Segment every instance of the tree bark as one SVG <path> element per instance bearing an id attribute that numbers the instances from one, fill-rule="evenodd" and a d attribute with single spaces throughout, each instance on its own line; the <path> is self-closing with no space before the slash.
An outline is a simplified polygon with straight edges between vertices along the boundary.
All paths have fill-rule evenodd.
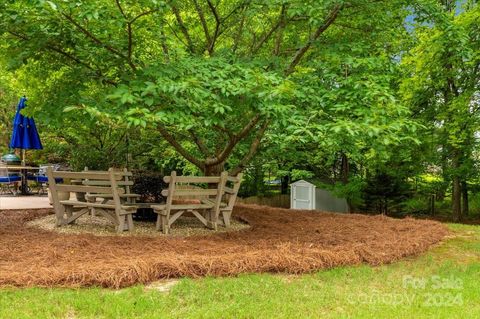
<path id="1" fill-rule="evenodd" d="M 342 183 L 345 185 L 347 185 L 349 181 L 350 166 L 348 158 L 346 154 L 344 153 L 342 153 L 341 160 L 341 173 Z M 352 209 L 350 200 L 347 197 L 346 202 L 347 200 L 347 205 L 348 213 L 351 213 Z"/>
<path id="2" fill-rule="evenodd" d="M 349 173 L 350 169 L 349 162 L 347 155 L 344 153 L 342 153 L 341 158 L 342 172 L 341 177 L 342 175 L 342 180 L 343 184 L 347 184 L 349 180 Z"/>
<path id="3" fill-rule="evenodd" d="M 266 120 L 263 124 L 259 129 L 255 137 L 250 146 L 250 147 L 249 151 L 245 155 L 237 166 L 237 167 L 230 171 L 231 175 L 235 176 L 241 172 L 245 167 L 252 159 L 257 152 L 263 137 L 267 128 L 269 124 L 269 120 Z"/>
<path id="4" fill-rule="evenodd" d="M 466 181 L 462 181 L 461 185 L 462 197 L 462 217 L 464 217 L 468 215 L 469 213 L 469 208 L 468 187 Z"/>
<path id="5" fill-rule="evenodd" d="M 461 184 L 460 177 L 458 172 L 459 164 L 459 157 L 458 151 L 453 155 L 452 167 L 454 171 L 453 173 L 452 196 L 452 211 L 453 217 L 455 221 L 459 221 L 462 219 L 461 202 Z"/>
<path id="6" fill-rule="evenodd" d="M 290 176 L 286 175 L 281 178 L 281 194 L 286 194 L 288 193 L 288 189 L 290 180 Z"/>
<path id="7" fill-rule="evenodd" d="M 204 174 L 206 176 L 219 176 L 224 170 L 225 161 L 221 163 L 212 165 L 205 165 Z"/>
<path id="8" fill-rule="evenodd" d="M 433 216 L 435 215 L 435 204 L 436 198 L 435 194 L 432 194 L 431 196 L 430 194 L 429 205 L 430 214 Z"/>
<path id="9" fill-rule="evenodd" d="M 454 220 L 458 222 L 462 219 L 461 213 L 461 191 L 460 178 L 456 175 L 453 179 L 452 203 L 452 211 L 454 219 Z"/>
<path id="10" fill-rule="evenodd" d="M 342 7 L 340 4 L 337 4 L 330 13 L 327 17 L 323 24 L 315 31 L 313 35 L 311 35 L 309 39 L 305 45 L 297 50 L 291 62 L 285 71 L 285 75 L 290 75 L 303 57 L 307 52 L 313 44 L 329 27 L 336 19 Z"/>

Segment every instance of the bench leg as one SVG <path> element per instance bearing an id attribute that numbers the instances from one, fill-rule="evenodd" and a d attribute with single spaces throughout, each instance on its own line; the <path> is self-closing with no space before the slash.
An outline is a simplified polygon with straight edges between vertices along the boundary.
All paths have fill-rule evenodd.
<path id="1" fill-rule="evenodd" d="M 73 211 L 73 206 L 66 206 L 65 209 L 65 211 L 67 218 L 72 217 Z"/>
<path id="2" fill-rule="evenodd" d="M 161 224 L 162 226 L 162 230 L 165 235 L 167 235 L 169 234 L 169 230 L 170 228 L 168 219 L 166 215 L 164 216 L 162 216 Z"/>
<path id="3" fill-rule="evenodd" d="M 158 231 L 163 230 L 161 231 L 165 234 L 168 234 L 169 230 L 169 225 L 168 216 L 165 214 L 161 214 L 165 212 L 157 212 L 157 216 L 156 229 Z"/>
<path id="4" fill-rule="evenodd" d="M 202 214 L 203 217 L 207 220 L 211 220 L 211 211 L 209 210 L 202 210 L 201 214 Z"/>
<path id="5" fill-rule="evenodd" d="M 156 229 L 158 231 L 160 231 L 161 227 L 161 218 L 160 214 L 157 213 Z"/>
<path id="6" fill-rule="evenodd" d="M 98 214 L 96 214 L 96 210 L 95 207 L 91 207 L 90 210 L 90 214 L 93 218 L 94 217 Z M 87 202 L 92 203 L 93 203 L 97 200 L 95 199 L 89 198 L 88 197 Z"/>
<path id="7" fill-rule="evenodd" d="M 64 219 L 57 216 L 56 215 L 56 219 L 55 226 L 58 227 L 62 226 L 64 223 Z"/>
<path id="8" fill-rule="evenodd" d="M 231 213 L 233 212 L 229 211 L 222 211 L 223 218 L 225 227 L 227 228 L 231 226 L 230 225 Z"/>
<path id="9" fill-rule="evenodd" d="M 207 220 L 207 227 L 213 230 L 217 231 L 218 229 L 218 224 L 217 222 L 213 222 L 209 220 L 208 222 Z"/>
<path id="10" fill-rule="evenodd" d="M 159 214 L 158 213 L 157 222 L 157 230 L 160 230 L 161 227 L 163 233 L 166 235 L 168 235 L 170 229 L 167 215 Z"/>
<path id="11" fill-rule="evenodd" d="M 66 208 L 62 205 L 59 205 L 59 207 L 55 209 L 56 220 L 55 225 L 57 227 L 59 227 L 65 224 L 65 220 L 64 216 Z"/>
<path id="12" fill-rule="evenodd" d="M 118 233 L 122 233 L 124 231 L 125 225 L 125 218 L 126 220 L 125 216 L 120 216 L 119 221 L 119 223 L 116 228 L 116 232 Z"/>
<path id="13" fill-rule="evenodd" d="M 208 216 L 207 221 L 207 228 L 213 229 L 213 230 L 217 231 L 218 229 L 218 225 L 217 221 L 215 217 L 215 213 L 213 210 L 209 209 L 206 213 L 206 216 Z"/>
<path id="14" fill-rule="evenodd" d="M 134 229 L 133 219 L 132 214 L 128 214 L 127 216 L 126 214 L 127 220 L 128 230 L 131 231 L 135 230 Z"/>

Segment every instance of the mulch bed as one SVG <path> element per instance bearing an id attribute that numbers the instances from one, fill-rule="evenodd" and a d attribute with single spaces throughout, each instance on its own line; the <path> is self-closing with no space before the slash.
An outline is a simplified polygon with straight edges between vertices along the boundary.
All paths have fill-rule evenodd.
<path id="1" fill-rule="evenodd" d="M 26 222 L 50 214 L 51 210 L 7 211 L 0 212 L 0 286 L 43 286 L 47 287 L 58 286 L 70 287 L 95 286 L 118 288 L 140 283 L 146 283 L 165 278 L 211 276 L 229 276 L 247 272 L 281 272 L 297 274 L 324 268 L 365 263 L 375 265 L 393 262 L 405 257 L 420 254 L 448 234 L 447 228 L 439 222 L 406 218 L 401 220 L 380 216 L 352 215 L 290 210 L 251 205 L 238 205 L 233 213 L 235 217 L 249 223 L 251 227 L 238 231 L 186 237 L 97 236 L 90 234 L 65 234 L 26 227 Z"/>

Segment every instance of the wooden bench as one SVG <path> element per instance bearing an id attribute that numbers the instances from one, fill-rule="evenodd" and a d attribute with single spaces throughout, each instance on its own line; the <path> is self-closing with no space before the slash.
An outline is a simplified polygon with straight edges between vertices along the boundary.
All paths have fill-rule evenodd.
<path id="1" fill-rule="evenodd" d="M 56 226 L 62 226 L 73 222 L 78 218 L 94 209 L 96 213 L 99 213 L 104 216 L 114 224 L 117 232 L 121 232 L 125 230 L 134 230 L 132 214 L 137 210 L 136 206 L 122 204 L 120 197 L 124 192 L 123 188 L 119 187 L 118 183 L 122 179 L 122 175 L 111 169 L 107 172 L 77 172 L 55 171 L 49 166 L 47 170 L 48 181 L 56 217 Z M 69 200 L 59 200 L 58 192 L 72 192 L 88 194 L 106 194 L 111 200 L 106 202 Z M 57 184 L 55 180 L 59 178 L 66 180 L 71 179 L 104 181 L 107 185 L 103 186 L 93 185 L 79 185 Z"/>
<path id="2" fill-rule="evenodd" d="M 177 176 L 174 170 L 170 176 L 164 177 L 164 180 L 169 186 L 167 190 L 162 191 L 162 195 L 167 197 L 166 204 L 162 205 L 153 205 L 154 212 L 158 214 L 157 221 L 157 231 L 161 228 L 163 232 L 167 234 L 171 226 L 180 216 L 186 212 L 190 212 L 195 216 L 207 227 L 217 230 L 219 224 L 226 227 L 230 226 L 231 215 L 241 183 L 242 173 L 235 177 L 229 176 L 227 172 L 223 172 L 220 176 L 196 177 L 188 176 Z M 208 184 L 208 188 L 203 188 L 185 189 L 184 184 Z M 182 202 L 182 198 L 189 199 L 193 197 L 198 199 L 196 203 L 190 200 L 188 203 Z M 222 216 L 222 221 L 220 218 L 220 213 Z"/>
<path id="3" fill-rule="evenodd" d="M 237 197 L 238 193 L 241 183 L 243 175 L 242 172 L 236 176 L 227 176 L 225 182 L 223 189 L 224 194 L 222 195 L 222 199 L 220 205 L 220 212 L 222 216 L 223 220 L 218 218 L 217 222 L 222 225 L 226 227 L 230 227 L 231 216 Z M 211 201 L 210 199 L 206 199 L 201 202 L 207 203 Z"/>
<path id="4" fill-rule="evenodd" d="M 121 170 L 115 170 L 115 173 L 121 175 L 123 178 L 117 182 L 117 185 L 124 189 L 124 193 L 119 195 L 121 200 L 122 204 L 129 205 L 133 205 L 137 207 L 137 209 L 144 208 L 151 208 L 152 205 L 159 205 L 162 203 L 154 203 L 138 202 L 138 199 L 142 196 L 131 192 L 134 184 L 133 177 L 133 173 L 125 168 Z M 95 194 L 91 193 L 86 195 L 86 200 L 92 202 L 99 200 L 105 203 L 112 199 L 111 194 Z M 111 184 L 107 181 L 89 179 L 82 181 L 82 185 L 101 186 L 107 186 Z M 107 172 L 105 171 L 98 171 L 88 170 L 88 167 L 85 167 L 84 171 L 93 172 Z"/>
<path id="5" fill-rule="evenodd" d="M 135 205 L 137 200 L 141 196 L 131 192 L 131 187 L 134 183 L 132 179 L 133 174 L 125 168 L 121 170 L 117 170 L 113 169 L 116 174 L 121 176 L 122 178 L 117 181 L 117 186 L 123 188 L 123 193 L 119 194 L 122 204 Z M 112 199 L 112 194 L 89 193 L 85 197 L 87 201 L 92 202 L 96 202 L 98 198 L 104 203 L 106 203 Z M 82 182 L 83 185 L 92 186 L 109 186 L 111 185 L 109 180 L 84 179 Z M 104 173 L 108 173 L 108 171 L 98 171 L 88 170 L 88 167 L 85 167 L 84 172 Z"/>
<path id="6" fill-rule="evenodd" d="M 156 228 L 158 230 L 162 229 L 163 233 L 168 234 L 171 226 L 180 216 L 187 212 L 191 213 L 205 226 L 212 229 L 217 230 L 217 222 L 220 211 L 221 199 L 224 193 L 223 188 L 228 175 L 225 171 L 221 176 L 203 177 L 181 176 L 177 176 L 174 170 L 170 176 L 164 176 L 164 182 L 170 185 L 167 190 L 162 191 L 162 195 L 167 197 L 165 205 L 152 205 L 154 212 L 158 214 Z M 208 185 L 208 188 L 182 189 L 181 184 L 193 184 L 199 185 L 203 184 Z M 186 203 L 182 202 L 182 198 L 192 198 L 192 196 L 203 198 L 203 200 L 190 200 Z"/>

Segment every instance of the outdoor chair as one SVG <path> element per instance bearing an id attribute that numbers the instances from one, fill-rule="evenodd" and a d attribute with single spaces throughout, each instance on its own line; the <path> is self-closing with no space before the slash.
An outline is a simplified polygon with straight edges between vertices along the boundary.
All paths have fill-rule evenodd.
<path id="1" fill-rule="evenodd" d="M 38 173 L 32 174 L 27 176 L 27 180 L 36 182 L 37 183 L 39 187 L 38 192 L 39 196 L 41 194 L 47 194 L 48 184 L 47 169 L 48 167 L 52 167 L 54 171 L 58 170 L 60 166 L 57 164 L 47 164 L 45 165 L 40 165 L 39 168 L 40 166 Z M 56 180 L 57 183 L 62 183 L 64 179 L 58 178 Z"/>
<path id="2" fill-rule="evenodd" d="M 16 195 L 17 193 L 17 184 L 22 180 L 18 173 L 11 173 L 8 171 L 8 167 L 5 165 L 0 165 L 0 192 L 3 194 L 11 193 L 9 194 Z"/>

